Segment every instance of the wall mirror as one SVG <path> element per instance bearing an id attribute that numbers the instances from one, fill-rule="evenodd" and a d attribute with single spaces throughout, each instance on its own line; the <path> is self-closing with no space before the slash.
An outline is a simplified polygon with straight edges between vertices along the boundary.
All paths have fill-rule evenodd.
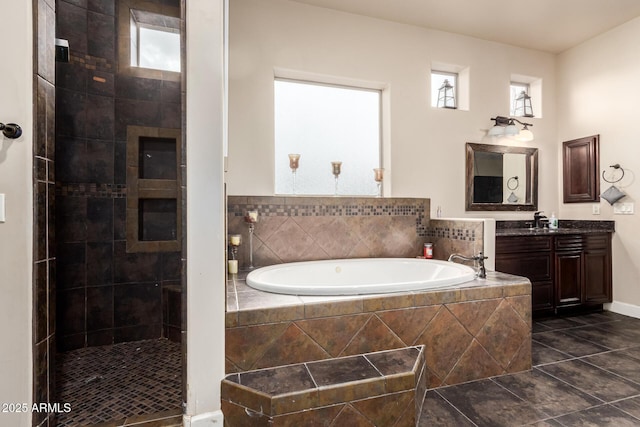
<path id="1" fill-rule="evenodd" d="M 533 148 L 467 143 L 466 148 L 466 211 L 537 211 L 538 189 L 538 148 Z"/>

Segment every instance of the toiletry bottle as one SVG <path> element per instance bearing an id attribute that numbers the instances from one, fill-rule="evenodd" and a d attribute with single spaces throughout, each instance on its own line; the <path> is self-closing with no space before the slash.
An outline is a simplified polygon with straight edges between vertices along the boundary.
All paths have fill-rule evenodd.
<path id="1" fill-rule="evenodd" d="M 558 228 L 558 218 L 556 217 L 554 212 L 552 212 L 551 216 L 549 219 L 549 228 L 550 230 L 554 230 Z"/>

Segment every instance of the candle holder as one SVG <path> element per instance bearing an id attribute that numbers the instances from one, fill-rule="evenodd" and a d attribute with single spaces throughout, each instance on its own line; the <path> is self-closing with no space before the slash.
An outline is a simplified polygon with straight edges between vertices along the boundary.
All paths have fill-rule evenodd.
<path id="1" fill-rule="evenodd" d="M 258 211 L 252 210 L 254 211 L 248 211 L 244 218 L 246 223 L 248 224 L 249 238 L 249 264 L 248 269 L 251 270 L 255 268 L 253 264 L 253 235 L 255 228 L 255 224 L 258 220 Z"/>
<path id="2" fill-rule="evenodd" d="M 373 169 L 374 173 L 374 180 L 376 181 L 377 185 L 377 197 L 382 197 L 382 184 L 384 173 L 384 168 L 375 168 Z"/>
<path id="3" fill-rule="evenodd" d="M 334 176 L 335 180 L 335 190 L 334 195 L 337 196 L 338 194 L 338 188 L 339 176 L 341 172 L 341 168 L 342 162 L 340 161 L 333 161 L 331 162 L 332 166 L 332 172 Z"/>
<path id="4" fill-rule="evenodd" d="M 242 239 L 240 234 L 234 234 L 229 236 L 229 244 L 231 247 L 231 258 L 232 260 L 236 260 L 238 259 L 237 254 L 238 256 L 238 249 L 242 242 Z"/>
<path id="5" fill-rule="evenodd" d="M 299 164 L 300 154 L 288 154 L 289 160 L 289 165 L 291 169 L 292 173 L 292 194 L 296 195 L 296 175 Z"/>

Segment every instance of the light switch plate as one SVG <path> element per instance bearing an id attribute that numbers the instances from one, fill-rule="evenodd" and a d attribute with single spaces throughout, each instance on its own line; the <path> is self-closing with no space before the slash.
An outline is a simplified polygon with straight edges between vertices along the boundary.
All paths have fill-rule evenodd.
<path id="1" fill-rule="evenodd" d="M 0 194 L 0 223 L 4 223 L 6 221 L 5 214 L 5 194 Z"/>
<path id="2" fill-rule="evenodd" d="M 613 206 L 613 213 L 616 214 L 629 215 L 634 214 L 634 203 L 632 202 L 627 202 L 625 203 L 615 203 Z"/>

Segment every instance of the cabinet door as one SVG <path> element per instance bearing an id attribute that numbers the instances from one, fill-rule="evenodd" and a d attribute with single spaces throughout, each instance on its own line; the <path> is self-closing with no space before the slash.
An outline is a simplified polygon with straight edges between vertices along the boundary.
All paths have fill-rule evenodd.
<path id="1" fill-rule="evenodd" d="M 599 165 L 599 135 L 592 136 L 563 142 L 563 199 L 564 203 L 576 203 L 595 202 L 599 201 L 600 188 Z"/>
<path id="2" fill-rule="evenodd" d="M 554 304 L 553 267 L 553 258 L 551 252 L 546 252 L 517 253 L 504 253 L 496 255 L 496 270 L 503 272 L 526 277 L 532 282 L 532 311 L 541 310 L 553 308 Z"/>
<path id="3" fill-rule="evenodd" d="M 583 256 L 582 251 L 570 251 L 568 252 L 557 252 L 555 258 L 556 280 L 556 289 L 557 293 L 556 306 L 566 306 L 580 304 L 582 301 L 582 274 Z"/>
<path id="4" fill-rule="evenodd" d="M 611 302 L 612 298 L 611 260 L 610 239 L 609 234 L 589 236 L 586 240 L 584 256 L 584 303 L 600 303 Z"/>

